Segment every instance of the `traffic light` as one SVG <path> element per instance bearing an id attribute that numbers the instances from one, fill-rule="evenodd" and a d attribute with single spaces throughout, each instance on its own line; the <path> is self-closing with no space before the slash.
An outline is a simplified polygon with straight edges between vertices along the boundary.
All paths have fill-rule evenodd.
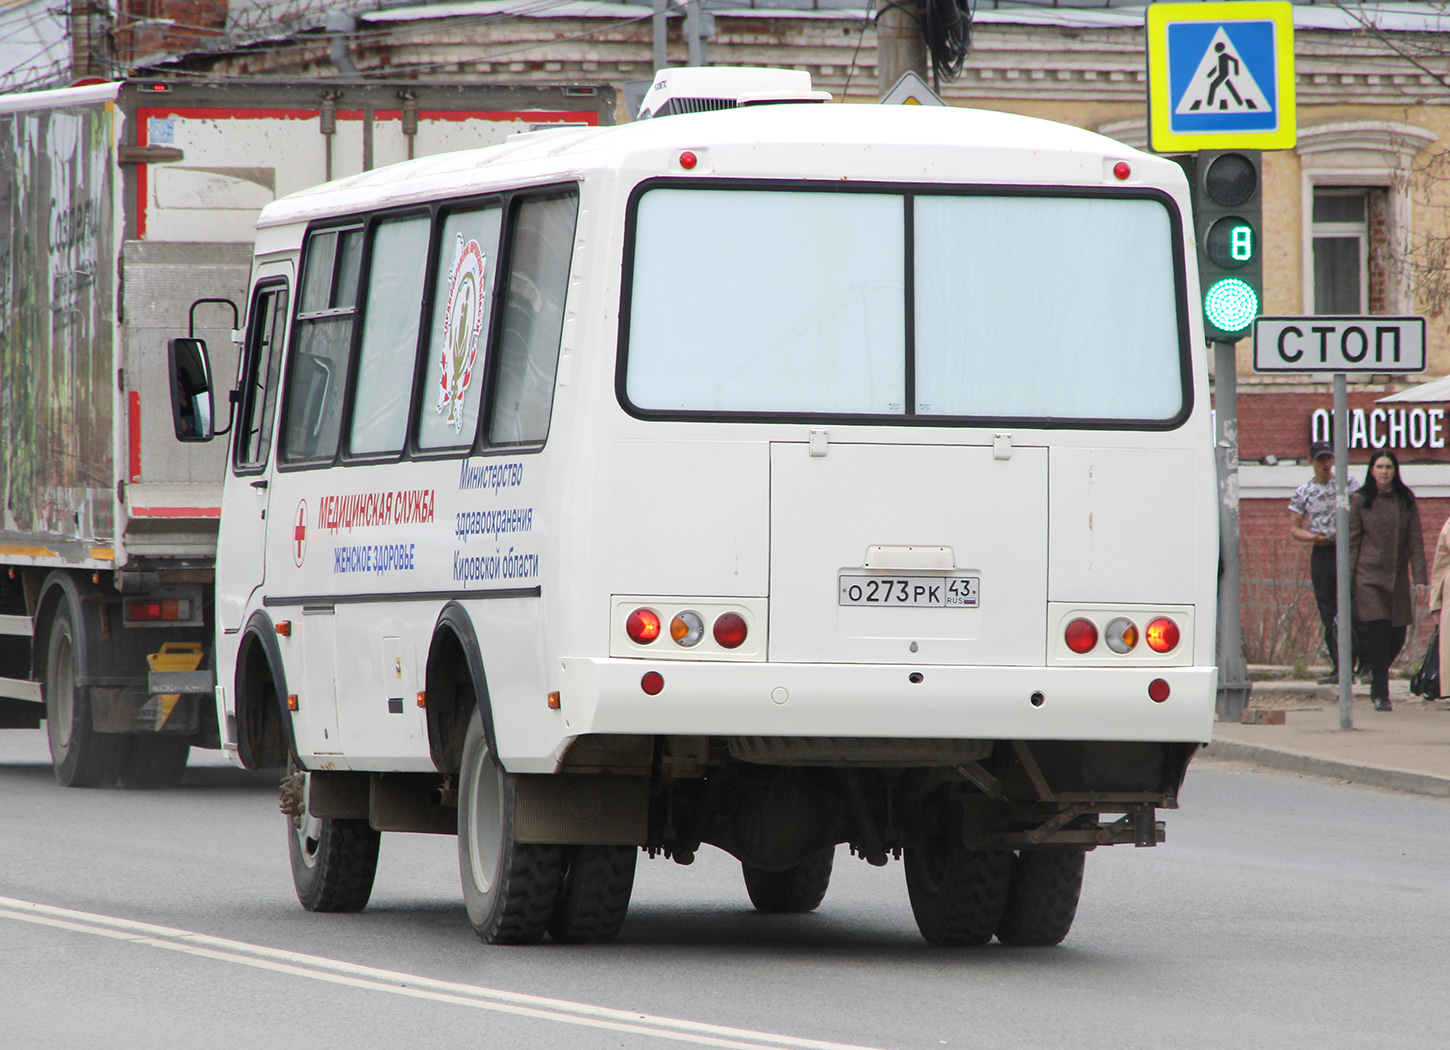
<path id="1" fill-rule="evenodd" d="M 1205 329 L 1208 339 L 1234 341 L 1244 336 L 1262 309 L 1262 200 L 1261 153 L 1255 150 L 1200 150 L 1191 169 L 1194 218 Z"/>

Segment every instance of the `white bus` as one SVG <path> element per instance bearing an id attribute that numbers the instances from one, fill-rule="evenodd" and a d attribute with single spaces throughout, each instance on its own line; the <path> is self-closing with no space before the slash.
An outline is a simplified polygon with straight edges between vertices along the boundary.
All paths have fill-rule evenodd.
<path id="1" fill-rule="evenodd" d="M 468 918 L 487 943 L 609 940 L 624 920 L 639 852 L 688 865 L 706 843 L 738 857 L 748 898 L 765 912 L 807 911 L 822 902 L 839 844 L 875 866 L 903 857 L 913 913 L 929 942 L 1057 944 L 1073 923 L 1086 853 L 1103 844 L 1154 845 L 1213 717 L 1216 503 L 1206 374 L 1185 181 L 1177 165 L 1070 126 L 961 108 L 682 102 L 682 113 L 614 128 L 538 131 L 490 148 L 403 163 L 279 199 L 260 216 L 217 556 L 216 694 L 224 748 L 242 767 L 291 766 L 282 791 L 297 895 L 313 911 L 365 907 L 383 831 L 456 833 Z M 211 436 L 210 376 L 202 343 L 174 339 L 178 437 Z"/>

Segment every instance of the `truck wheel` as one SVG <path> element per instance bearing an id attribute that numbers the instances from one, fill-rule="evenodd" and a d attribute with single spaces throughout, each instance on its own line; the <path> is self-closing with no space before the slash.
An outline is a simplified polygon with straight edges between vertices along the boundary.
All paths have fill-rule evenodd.
<path id="1" fill-rule="evenodd" d="M 76 685 L 79 649 L 70 609 L 64 603 L 58 610 L 49 633 L 44 691 L 48 736 L 55 776 L 60 783 L 69 787 L 109 787 L 115 783 L 129 751 L 130 738 L 124 735 L 99 733 L 94 730 L 87 688 Z"/>
<path id="2" fill-rule="evenodd" d="M 548 929 L 560 893 L 563 874 L 563 846 L 515 842 L 513 835 L 516 777 L 502 770 L 491 753 L 479 714 L 475 710 L 466 735 L 461 766 L 461 787 L 458 817 L 458 846 L 463 894 L 469 921 L 479 938 L 489 944 L 537 943 Z"/>
<path id="3" fill-rule="evenodd" d="M 781 871 L 770 871 L 742 864 L 744 879 L 751 902 L 760 912 L 781 914 L 809 912 L 818 907 L 826 894 L 833 869 L 834 846 L 828 846 L 812 852 L 808 858 L 797 866 Z"/>
<path id="4" fill-rule="evenodd" d="M 1084 875 L 1085 853 L 1080 851 L 1063 852 L 1023 851 L 1014 860 L 1005 910 L 996 936 L 1003 945 L 1024 946 L 1047 946 L 1059 944 L 1070 931 L 1078 904 Z"/>
<path id="5" fill-rule="evenodd" d="M 369 900 L 376 872 L 381 836 L 365 819 L 315 817 L 306 810 L 307 788 L 305 778 L 298 815 L 288 815 L 289 858 L 296 893 L 304 909 L 315 912 L 354 912 L 362 910 Z"/>
<path id="6" fill-rule="evenodd" d="M 905 848 L 905 872 L 911 907 L 921 934 L 929 943 L 946 946 L 976 946 L 986 944 L 999 927 L 1006 903 L 1014 855 L 1009 851 L 971 851 L 944 835 L 932 841 Z"/>
<path id="7" fill-rule="evenodd" d="M 190 748 L 190 738 L 153 735 L 132 736 L 130 750 L 120 773 L 120 785 L 129 789 L 166 789 L 178 787 L 186 771 Z"/>
<path id="8" fill-rule="evenodd" d="M 579 845 L 564 848 L 565 872 L 560 893 L 549 924 L 549 933 L 554 940 L 564 943 L 599 943 L 611 941 L 618 935 L 626 917 L 635 874 L 638 850 L 635 846 Z"/>

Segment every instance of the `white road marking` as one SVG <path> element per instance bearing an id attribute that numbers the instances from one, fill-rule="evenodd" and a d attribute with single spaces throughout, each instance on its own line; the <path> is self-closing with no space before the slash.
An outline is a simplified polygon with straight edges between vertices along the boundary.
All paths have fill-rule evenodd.
<path id="1" fill-rule="evenodd" d="M 135 921 L 0 897 L 0 918 L 21 921 L 356 988 L 558 1022 L 736 1050 L 767 1050 L 784 1047 L 793 1050 L 867 1050 L 871 1048 L 722 1026 L 440 980 Z"/>

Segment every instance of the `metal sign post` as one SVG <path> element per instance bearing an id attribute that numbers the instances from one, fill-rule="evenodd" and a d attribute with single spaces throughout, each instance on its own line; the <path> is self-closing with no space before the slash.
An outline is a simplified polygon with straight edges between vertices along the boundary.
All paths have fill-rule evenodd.
<path id="1" fill-rule="evenodd" d="M 1352 588 L 1349 533 L 1347 374 L 1418 373 L 1426 369 L 1426 330 L 1424 317 L 1385 317 L 1310 316 L 1306 317 L 1259 317 L 1254 326 L 1254 371 L 1261 373 L 1332 373 L 1334 406 L 1333 429 L 1336 494 L 1336 620 L 1339 720 L 1341 730 L 1352 730 Z"/>

